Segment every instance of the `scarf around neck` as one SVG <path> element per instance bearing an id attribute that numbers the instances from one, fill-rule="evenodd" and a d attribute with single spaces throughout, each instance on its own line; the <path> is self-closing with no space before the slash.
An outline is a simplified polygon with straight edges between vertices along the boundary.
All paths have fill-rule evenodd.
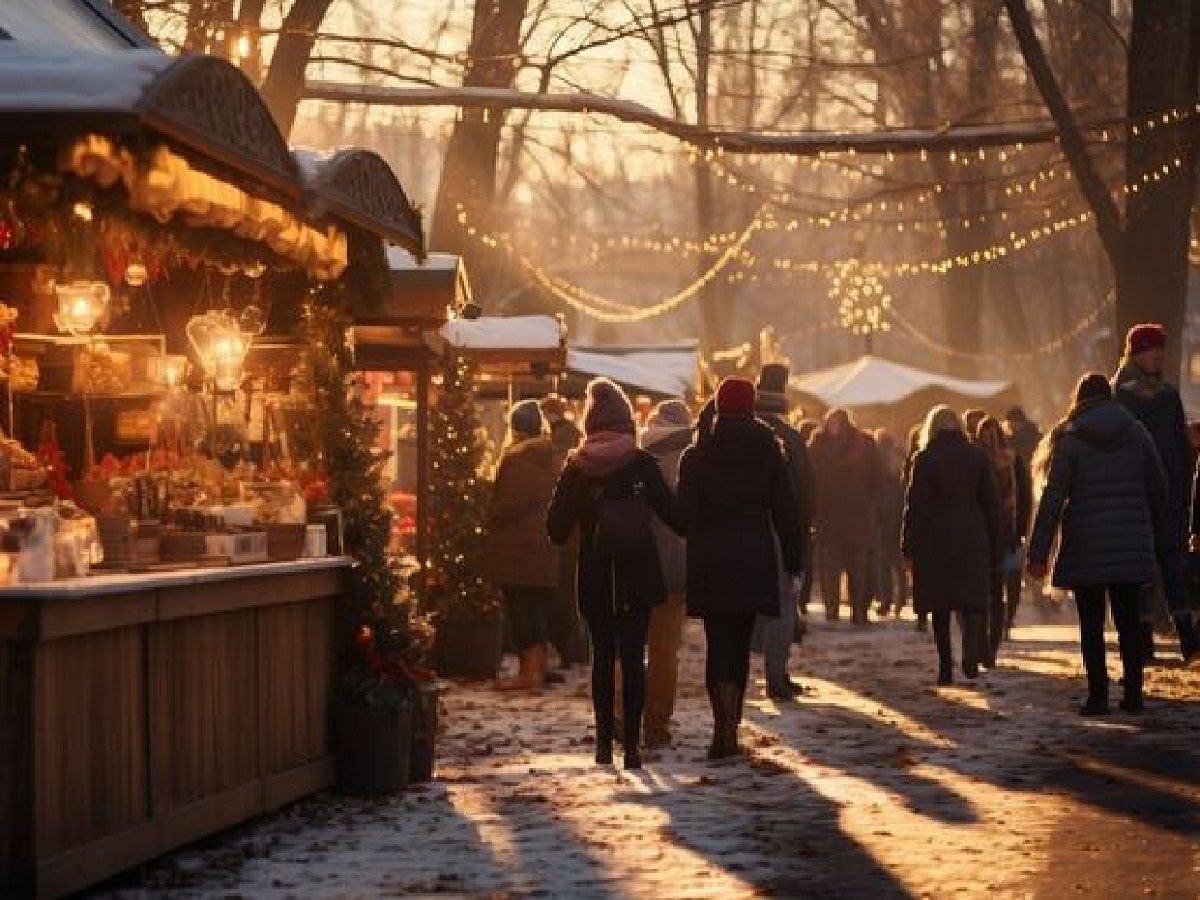
<path id="1" fill-rule="evenodd" d="M 573 461 L 589 476 L 603 476 L 615 471 L 632 459 L 637 451 L 637 443 L 633 434 L 612 432 L 598 432 L 588 435 L 573 456 Z"/>

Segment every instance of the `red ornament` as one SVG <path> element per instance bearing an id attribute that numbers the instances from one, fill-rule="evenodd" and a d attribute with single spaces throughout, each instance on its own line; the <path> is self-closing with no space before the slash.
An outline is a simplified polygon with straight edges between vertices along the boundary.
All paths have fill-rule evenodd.
<path id="1" fill-rule="evenodd" d="M 15 235 L 15 230 L 10 222 L 4 221 L 0 221 L 0 250 L 6 250 L 11 249 Z"/>
<path id="2" fill-rule="evenodd" d="M 369 651 L 373 646 L 374 642 L 374 638 L 372 630 L 369 626 L 361 626 L 356 636 L 356 643 L 363 652 Z"/>

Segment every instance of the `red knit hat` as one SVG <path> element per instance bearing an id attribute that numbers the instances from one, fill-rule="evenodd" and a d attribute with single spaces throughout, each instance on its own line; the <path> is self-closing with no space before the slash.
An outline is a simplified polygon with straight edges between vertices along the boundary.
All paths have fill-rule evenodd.
<path id="1" fill-rule="evenodd" d="M 1149 323 L 1135 325 L 1128 331 L 1126 339 L 1125 354 L 1132 357 L 1151 350 L 1162 349 L 1166 348 L 1166 334 L 1163 325 Z"/>
<path id="2" fill-rule="evenodd" d="M 728 377 L 721 382 L 716 395 L 717 416 L 750 416 L 754 414 L 756 399 L 756 390 L 752 382 L 746 379 L 735 377 Z"/>

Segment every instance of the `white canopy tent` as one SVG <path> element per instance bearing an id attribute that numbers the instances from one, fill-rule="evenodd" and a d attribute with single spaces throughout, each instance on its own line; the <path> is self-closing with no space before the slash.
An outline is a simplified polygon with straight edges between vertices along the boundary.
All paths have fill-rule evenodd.
<path id="1" fill-rule="evenodd" d="M 559 322 L 550 316 L 531 315 L 508 317 L 483 317 L 475 320 L 453 319 L 441 328 L 440 335 L 445 341 L 457 349 L 483 351 L 557 350 L 562 344 L 562 331 Z"/>
<path id="2" fill-rule="evenodd" d="M 697 393 L 699 350 L 693 343 L 675 346 L 616 347 L 568 348 L 567 368 L 570 373 L 585 377 L 607 377 L 630 390 L 665 397 L 681 397 Z"/>
<path id="3" fill-rule="evenodd" d="M 995 407 L 1016 401 L 1011 382 L 996 380 L 970 380 L 927 371 L 870 355 L 839 366 L 791 377 L 789 386 L 791 393 L 800 395 L 802 405 L 808 407 L 855 409 L 861 419 L 897 427 L 905 427 L 921 419 L 933 405 L 943 403 L 961 410 L 965 406 Z"/>

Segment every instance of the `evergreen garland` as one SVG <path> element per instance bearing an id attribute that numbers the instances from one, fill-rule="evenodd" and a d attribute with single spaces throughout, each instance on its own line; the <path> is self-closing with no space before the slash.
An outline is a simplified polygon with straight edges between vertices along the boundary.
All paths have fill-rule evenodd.
<path id="1" fill-rule="evenodd" d="M 481 577 L 481 555 L 490 487 L 482 472 L 485 462 L 486 443 L 482 435 L 474 397 L 475 374 L 470 361 L 449 351 L 443 363 L 441 384 L 431 411 L 430 479 L 431 489 L 427 527 L 429 554 L 425 583 L 427 608 L 434 614 L 438 628 L 457 622 L 474 622 L 499 615 L 499 603 L 494 588 Z"/>
<path id="2" fill-rule="evenodd" d="M 315 394 L 314 428 L 331 500 L 342 512 L 345 551 L 356 560 L 347 573 L 344 598 L 337 606 L 337 645 L 342 691 L 370 702 L 390 702 L 396 698 L 379 691 L 380 680 L 391 683 L 396 695 L 412 689 L 411 679 L 388 678 L 398 669 L 412 674 L 428 649 L 429 628 L 388 551 L 393 515 L 380 474 L 385 458 L 374 450 L 380 426 L 361 399 L 361 382 L 355 375 L 352 348 L 346 337 L 351 321 L 344 307 L 344 285 L 316 287 L 303 313 Z"/>

